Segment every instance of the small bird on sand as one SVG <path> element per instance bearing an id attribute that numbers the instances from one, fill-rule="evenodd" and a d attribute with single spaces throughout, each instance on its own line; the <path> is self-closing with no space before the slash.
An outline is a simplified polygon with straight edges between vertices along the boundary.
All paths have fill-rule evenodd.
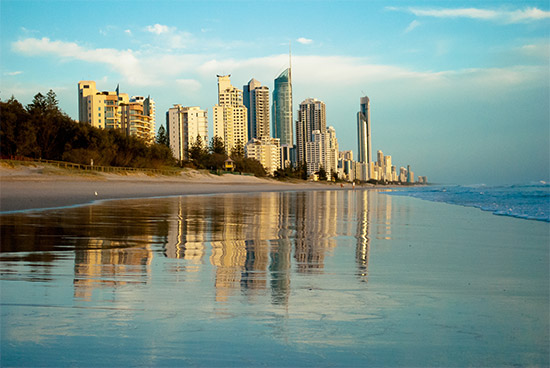
<path id="1" fill-rule="evenodd" d="M 94 192 L 95 196 L 99 195 L 98 194 L 97 191 Z"/>

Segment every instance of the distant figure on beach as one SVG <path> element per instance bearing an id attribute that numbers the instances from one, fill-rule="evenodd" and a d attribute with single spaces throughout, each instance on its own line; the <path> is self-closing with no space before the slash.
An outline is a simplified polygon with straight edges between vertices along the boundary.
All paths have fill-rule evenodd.
<path id="1" fill-rule="evenodd" d="M 355 189 L 355 182 L 352 183 L 352 188 Z"/>

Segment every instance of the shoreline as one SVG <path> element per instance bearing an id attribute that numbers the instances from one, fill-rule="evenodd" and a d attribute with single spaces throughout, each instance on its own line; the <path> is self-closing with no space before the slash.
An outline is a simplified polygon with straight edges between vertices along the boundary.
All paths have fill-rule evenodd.
<path id="1" fill-rule="evenodd" d="M 203 195 L 260 192 L 331 190 L 354 190 L 349 182 L 342 188 L 339 184 L 311 182 L 284 182 L 273 179 L 229 174 L 219 176 L 193 170 L 185 171 L 181 176 L 148 175 L 141 173 L 121 174 L 84 172 L 45 165 L 8 167 L 0 164 L 0 215 L 25 211 L 37 211 L 91 204 L 98 201 L 194 195 Z M 382 189 L 378 186 L 367 185 L 355 187 L 359 189 Z"/>

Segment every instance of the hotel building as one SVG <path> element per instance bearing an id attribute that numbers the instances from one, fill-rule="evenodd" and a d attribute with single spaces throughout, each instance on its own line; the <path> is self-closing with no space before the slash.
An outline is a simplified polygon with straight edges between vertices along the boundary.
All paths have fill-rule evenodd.
<path id="1" fill-rule="evenodd" d="M 266 137 L 270 137 L 270 124 L 269 101 L 269 88 L 266 86 L 261 86 L 260 82 L 253 78 L 248 84 L 243 86 L 243 103 L 246 107 L 248 111 L 248 139 Z"/>
<path id="2" fill-rule="evenodd" d="M 273 175 L 276 170 L 281 167 L 280 143 L 278 138 L 271 138 L 267 136 L 264 136 L 260 138 L 253 138 L 245 145 L 245 151 L 246 157 L 255 159 L 260 162 L 268 174 Z"/>
<path id="3" fill-rule="evenodd" d="M 371 152 L 371 133 L 370 110 L 370 99 L 366 96 L 360 98 L 360 110 L 357 114 L 357 122 L 358 144 L 358 162 L 366 164 L 369 168 L 372 161 Z M 368 180 L 370 177 L 365 177 L 360 180 Z"/>
<path id="4" fill-rule="evenodd" d="M 297 152 L 297 159 L 298 163 L 308 163 L 307 150 L 307 142 L 313 142 L 313 131 L 326 132 L 326 110 L 324 102 L 318 100 L 313 98 L 308 98 L 301 103 L 298 114 L 298 120 L 296 126 Z"/>
<path id="5" fill-rule="evenodd" d="M 231 85 L 230 79 L 230 75 L 222 76 L 218 76 L 218 104 L 213 107 L 213 114 L 214 136 L 217 136 L 223 140 L 227 154 L 230 154 L 233 148 L 240 144 L 243 147 L 248 142 L 247 109 L 243 104 L 243 94 L 241 90 Z"/>
<path id="6" fill-rule="evenodd" d="M 166 114 L 166 122 L 169 145 L 175 158 L 180 161 L 189 160 L 188 151 L 200 136 L 204 146 L 208 143 L 207 111 L 203 110 L 196 106 L 192 107 L 184 107 L 176 103 Z"/>
<path id="7" fill-rule="evenodd" d="M 291 75 L 291 67 L 281 73 L 274 81 L 273 99 L 272 106 L 272 134 L 274 138 L 280 138 L 281 154 L 281 164 L 283 168 L 289 167 L 297 162 L 294 141 L 293 118 L 292 82 Z"/>
<path id="8" fill-rule="evenodd" d="M 78 91 L 79 121 L 83 123 L 87 123 L 96 128 L 109 129 L 119 129 L 124 131 L 128 135 L 132 135 L 140 138 L 144 140 L 149 144 L 154 143 L 155 127 L 155 102 L 149 97 L 145 98 L 141 96 L 129 98 L 128 94 L 124 93 L 119 93 L 119 88 L 115 91 L 98 91 L 94 81 L 80 81 L 78 84 Z"/>
<path id="9" fill-rule="evenodd" d="M 291 71 L 290 67 L 281 73 L 274 81 L 273 102 L 272 106 L 273 120 L 273 138 L 279 138 L 281 146 L 288 145 L 292 146 L 294 144 L 293 129 L 292 89 Z"/>

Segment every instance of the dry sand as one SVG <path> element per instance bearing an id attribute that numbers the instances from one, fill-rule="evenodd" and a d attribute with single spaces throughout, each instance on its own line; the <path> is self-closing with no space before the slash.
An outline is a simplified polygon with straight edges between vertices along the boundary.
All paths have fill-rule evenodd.
<path id="1" fill-rule="evenodd" d="M 138 198 L 204 194 L 280 191 L 329 190 L 351 190 L 350 184 L 345 185 L 343 189 L 339 185 L 308 182 L 297 182 L 293 183 L 247 176 L 227 174 L 221 176 L 213 175 L 205 171 L 187 170 L 178 176 L 148 175 L 141 173 L 118 174 L 91 172 L 58 168 L 47 164 L 43 165 L 10 165 L 4 163 L 0 165 L 0 213 L 25 210 L 62 207 L 90 203 L 96 200 Z"/>

